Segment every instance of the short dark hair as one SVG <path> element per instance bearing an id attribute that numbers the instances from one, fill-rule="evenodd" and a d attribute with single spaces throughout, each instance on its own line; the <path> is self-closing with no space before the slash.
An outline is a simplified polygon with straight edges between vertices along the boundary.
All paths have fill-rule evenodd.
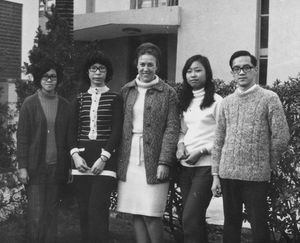
<path id="1" fill-rule="evenodd" d="M 41 80 L 44 75 L 50 70 L 52 69 L 56 71 L 57 79 L 56 88 L 61 81 L 62 81 L 63 75 L 63 69 L 61 65 L 57 63 L 50 59 L 43 59 L 36 65 L 35 65 L 30 68 L 31 70 L 30 72 L 33 76 L 34 80 L 33 82 L 36 87 L 41 88 Z"/>
<path id="2" fill-rule="evenodd" d="M 194 96 L 192 91 L 192 87 L 188 84 L 186 77 L 186 74 L 188 70 L 191 66 L 193 62 L 197 61 L 201 63 L 205 69 L 206 75 L 206 79 L 204 89 L 205 93 L 204 98 L 201 104 L 200 103 L 200 108 L 203 109 L 211 106 L 212 104 L 215 100 L 214 99 L 215 87 L 213 81 L 213 76 L 211 66 L 209 61 L 207 57 L 200 55 L 195 55 L 187 59 L 182 71 L 183 84 L 183 88 L 179 96 L 181 109 L 185 112 L 190 104 L 190 103 Z"/>
<path id="3" fill-rule="evenodd" d="M 157 72 L 159 71 L 161 58 L 161 52 L 160 48 L 156 45 L 152 43 L 148 42 L 141 44 L 136 50 L 135 54 L 135 58 L 134 63 L 137 67 L 138 59 L 141 55 L 148 54 L 154 56 L 156 59 L 156 64 L 158 69 Z"/>
<path id="4" fill-rule="evenodd" d="M 111 81 L 113 74 L 113 69 L 112 64 L 108 57 L 105 56 L 104 53 L 98 50 L 94 51 L 92 51 L 87 54 L 85 61 L 83 66 L 82 75 L 83 82 L 89 85 L 90 85 L 90 79 L 88 73 L 89 68 L 96 63 L 98 63 L 105 66 L 107 70 L 106 79 L 105 78 L 105 83 L 107 83 L 110 81 Z"/>
<path id="5" fill-rule="evenodd" d="M 251 60 L 252 65 L 255 67 L 257 66 L 257 60 L 255 56 L 254 56 L 249 52 L 245 50 L 241 50 L 234 52 L 231 57 L 229 61 L 229 64 L 232 69 L 233 60 L 238 57 L 243 56 L 249 56 Z"/>

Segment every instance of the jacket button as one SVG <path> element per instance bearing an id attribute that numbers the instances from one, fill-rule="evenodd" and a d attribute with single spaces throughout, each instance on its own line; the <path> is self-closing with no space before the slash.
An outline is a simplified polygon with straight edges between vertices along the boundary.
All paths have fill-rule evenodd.
<path id="1" fill-rule="evenodd" d="M 151 108 L 151 106 L 147 106 L 147 108 L 145 109 L 150 110 Z"/>
<path id="2" fill-rule="evenodd" d="M 150 127 L 152 125 L 150 123 L 146 123 L 146 127 Z"/>
<path id="3" fill-rule="evenodd" d="M 145 142 L 148 146 L 150 143 L 150 141 L 148 140 Z"/>

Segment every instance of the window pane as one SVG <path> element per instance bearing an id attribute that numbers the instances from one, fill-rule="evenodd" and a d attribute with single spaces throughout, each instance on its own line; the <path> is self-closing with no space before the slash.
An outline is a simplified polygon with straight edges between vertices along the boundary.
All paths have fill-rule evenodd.
<path id="1" fill-rule="evenodd" d="M 261 18 L 261 27 L 260 44 L 260 48 L 267 48 L 268 46 L 268 34 L 269 22 L 269 18 L 268 16 L 264 16 L 262 17 Z"/>
<path id="2" fill-rule="evenodd" d="M 267 80 L 267 69 L 268 59 L 260 59 L 259 72 L 259 84 L 261 85 L 265 85 Z"/>
<path id="3" fill-rule="evenodd" d="M 269 0 L 261 0 L 261 14 L 269 14 Z"/>

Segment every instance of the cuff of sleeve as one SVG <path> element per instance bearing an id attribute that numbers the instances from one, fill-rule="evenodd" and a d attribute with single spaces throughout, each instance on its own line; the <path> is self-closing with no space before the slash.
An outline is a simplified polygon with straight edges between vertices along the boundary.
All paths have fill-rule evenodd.
<path id="1" fill-rule="evenodd" d="M 85 151 L 85 148 L 74 148 L 70 150 L 70 153 L 71 157 L 74 153 L 79 153 Z"/>
<path id="2" fill-rule="evenodd" d="M 71 156 L 75 153 L 79 153 L 79 149 L 78 148 L 74 148 L 70 150 L 70 154 Z"/>
<path id="3" fill-rule="evenodd" d="M 219 175 L 219 166 L 212 166 L 211 169 L 211 174 L 214 175 Z"/>
<path id="4" fill-rule="evenodd" d="M 170 167 L 172 166 L 168 163 L 163 161 L 159 161 L 158 165 L 164 165 Z"/>
<path id="5" fill-rule="evenodd" d="M 111 156 L 111 153 L 110 153 L 102 148 L 101 155 L 101 156 L 105 156 L 108 160 Z"/>

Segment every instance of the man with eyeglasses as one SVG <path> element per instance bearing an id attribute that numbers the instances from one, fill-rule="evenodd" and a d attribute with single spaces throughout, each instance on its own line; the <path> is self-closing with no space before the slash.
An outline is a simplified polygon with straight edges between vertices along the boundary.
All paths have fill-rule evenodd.
<path id="1" fill-rule="evenodd" d="M 279 159 L 281 154 L 286 148 L 289 138 L 289 130 L 283 108 L 278 96 L 274 92 L 265 89 L 256 84 L 257 71 L 257 59 L 247 51 L 237 51 L 231 57 L 229 63 L 231 68 L 231 72 L 237 84 L 237 88 L 235 92 L 224 99 L 221 104 L 218 122 L 216 130 L 214 147 L 212 153 L 213 162 L 212 167 L 212 175 L 220 180 L 215 180 L 212 189 L 213 194 L 217 195 L 222 189 L 224 214 L 224 220 L 223 243 L 236 243 L 241 241 L 241 232 L 243 204 L 249 217 L 253 236 L 253 242 L 258 243 L 266 243 L 270 242 L 270 237 L 267 220 L 268 210 L 266 201 L 271 171 L 276 169 L 276 164 Z"/>

